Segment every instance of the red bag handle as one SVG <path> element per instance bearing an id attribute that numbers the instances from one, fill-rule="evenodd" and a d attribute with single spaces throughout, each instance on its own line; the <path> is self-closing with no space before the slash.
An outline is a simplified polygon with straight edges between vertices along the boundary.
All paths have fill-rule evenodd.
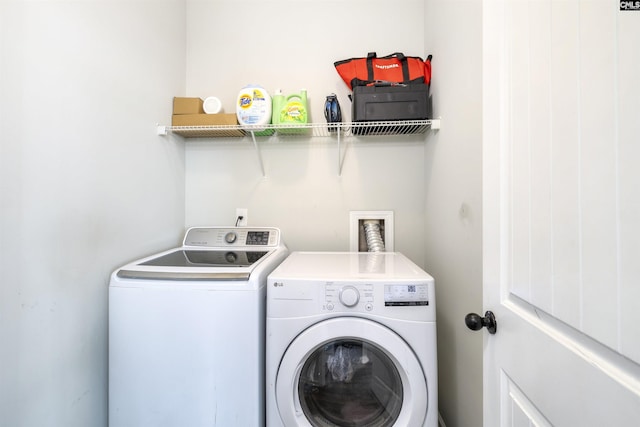
<path id="1" fill-rule="evenodd" d="M 399 52 L 394 53 L 380 58 L 383 59 L 388 59 L 396 57 L 400 60 L 402 68 L 404 82 L 409 82 L 410 79 L 408 63 L 406 57 L 403 53 Z M 374 76 L 373 63 L 373 59 L 377 58 L 377 52 L 369 52 L 367 55 L 367 61 L 368 82 L 375 82 Z"/>

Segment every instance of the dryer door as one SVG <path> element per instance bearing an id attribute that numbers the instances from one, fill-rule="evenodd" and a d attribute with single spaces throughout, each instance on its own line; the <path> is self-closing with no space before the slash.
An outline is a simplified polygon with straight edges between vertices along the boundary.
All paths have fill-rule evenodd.
<path id="1" fill-rule="evenodd" d="M 285 426 L 366 426 L 381 427 L 422 425 L 427 413 L 427 385 L 423 370 L 416 356 L 406 342 L 389 328 L 369 320 L 352 317 L 340 317 L 324 321 L 305 330 L 291 343 L 281 361 L 276 380 L 276 397 L 278 410 Z"/>

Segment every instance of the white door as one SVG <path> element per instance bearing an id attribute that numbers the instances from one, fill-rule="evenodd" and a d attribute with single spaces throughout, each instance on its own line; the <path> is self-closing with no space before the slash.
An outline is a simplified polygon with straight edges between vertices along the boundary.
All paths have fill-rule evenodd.
<path id="1" fill-rule="evenodd" d="M 483 13 L 484 215 L 484 309 L 494 311 L 498 332 L 493 335 L 484 330 L 484 426 L 640 426 L 640 12 L 621 11 L 619 0 L 485 0 Z"/>

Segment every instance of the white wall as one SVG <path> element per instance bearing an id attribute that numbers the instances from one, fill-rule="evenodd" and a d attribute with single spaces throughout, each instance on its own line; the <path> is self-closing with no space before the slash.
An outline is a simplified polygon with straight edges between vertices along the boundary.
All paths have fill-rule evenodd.
<path id="1" fill-rule="evenodd" d="M 337 146 L 334 140 L 301 138 L 282 141 L 268 140 L 261 144 L 266 176 L 262 175 L 250 142 L 234 140 L 207 142 L 186 142 L 186 224 L 233 224 L 236 207 L 249 207 L 249 225 L 279 226 L 288 245 L 292 250 L 349 250 L 349 210 L 393 210 L 395 214 L 395 248 L 422 265 L 424 257 L 424 164 L 425 136 L 404 138 L 384 138 L 355 141 L 347 147 L 342 176 L 338 176 Z M 240 6 L 234 1 L 188 1 L 187 95 L 204 97 L 214 95 L 222 99 L 225 111 L 234 113 L 238 91 L 249 83 L 261 84 L 272 93 L 279 87 L 287 94 L 306 88 L 308 92 L 312 121 L 324 122 L 323 107 L 326 94 L 337 92 L 346 119 L 350 118 L 349 91 L 336 72 L 333 63 L 337 60 L 363 55 L 375 50 L 381 55 L 401 51 L 409 55 L 424 56 L 424 0 L 404 0 L 393 3 L 393 19 L 387 19 L 388 1 L 305 1 L 282 0 L 278 1 L 246 1 Z"/>
<path id="2" fill-rule="evenodd" d="M 482 2 L 473 0 L 427 0 L 425 8 L 425 28 L 427 47 L 434 55 L 433 88 L 434 108 L 442 118 L 442 128 L 426 145 L 426 184 L 425 193 L 426 213 L 425 240 L 426 244 L 425 265 L 436 279 L 438 338 L 440 412 L 448 427 L 471 427 L 480 425 L 482 417 L 482 333 L 469 332 L 464 323 L 464 316 L 470 312 L 481 313 L 482 307 L 482 43 Z"/>
<path id="3" fill-rule="evenodd" d="M 396 248 L 436 276 L 439 308 L 440 404 L 448 427 L 475 426 L 481 415 L 480 381 L 471 374 L 482 347 L 461 328 L 463 314 L 480 308 L 479 203 L 479 107 L 474 60 L 480 57 L 479 5 L 474 2 L 396 1 L 368 0 L 190 1 L 180 0 L 155 2 L 84 2 L 1 2 L 0 10 L 0 424 L 16 426 L 64 425 L 68 426 L 106 425 L 107 289 L 109 271 L 130 259 L 177 243 L 184 225 L 232 223 L 236 207 L 248 207 L 250 225 L 280 225 L 291 249 L 346 250 L 348 246 L 348 210 L 395 210 Z M 445 126 L 440 132 L 417 137 L 353 141 L 347 146 L 342 176 L 338 176 L 337 147 L 333 141 L 306 138 L 262 143 L 266 177 L 261 176 L 255 153 L 247 141 L 185 142 L 176 136 L 155 137 L 155 123 L 168 123 L 172 95 L 220 96 L 227 111 L 233 112 L 237 91 L 250 82 L 289 92 L 308 88 L 314 121 L 323 121 L 321 106 L 327 93 L 337 92 L 347 119 L 350 115 L 346 88 L 333 68 L 334 60 L 363 55 L 372 49 L 383 55 L 398 50 L 417 55 L 434 54 L 434 101 Z"/>
<path id="4" fill-rule="evenodd" d="M 107 421 L 107 290 L 110 271 L 127 260 L 177 243 L 184 224 L 184 146 L 155 135 L 155 123 L 165 121 L 171 114 L 171 96 L 184 90 L 185 3 L 181 1 L 0 2 L 0 426 L 105 426 Z"/>
<path id="5" fill-rule="evenodd" d="M 305 1 L 281 0 L 268 2 L 196 1 L 188 2 L 187 95 L 205 97 L 211 95 L 221 97 L 226 112 L 234 112 L 237 93 L 244 84 L 257 83 L 272 91 L 280 87 L 287 93 L 308 88 L 314 122 L 324 122 L 321 108 L 327 93 L 337 92 L 344 111 L 349 112 L 348 90 L 335 71 L 333 61 L 376 51 L 381 55 L 401 50 L 410 55 L 434 54 L 433 99 L 435 114 L 443 117 L 443 129 L 418 138 L 359 139 L 349 144 L 341 177 L 337 175 L 337 147 L 331 140 L 311 139 L 266 140 L 261 145 L 266 177 L 262 177 L 256 155 L 248 141 L 230 140 L 186 143 L 186 224 L 232 224 L 236 207 L 249 207 L 249 224 L 279 226 L 292 250 L 348 250 L 349 210 L 391 210 L 395 211 L 396 248 L 435 276 L 438 300 L 440 407 L 448 427 L 476 426 L 482 418 L 482 335 L 469 332 L 463 322 L 465 313 L 482 310 L 481 229 L 481 2 L 404 0 L 391 4 L 387 1 Z"/>

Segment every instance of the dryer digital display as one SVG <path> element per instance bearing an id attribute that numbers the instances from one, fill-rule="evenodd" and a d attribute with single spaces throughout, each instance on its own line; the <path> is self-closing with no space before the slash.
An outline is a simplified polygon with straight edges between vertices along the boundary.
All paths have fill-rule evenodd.
<path id="1" fill-rule="evenodd" d="M 393 284 L 393 285 L 384 285 L 384 298 L 385 306 L 422 306 L 429 305 L 428 292 L 428 284 Z"/>

